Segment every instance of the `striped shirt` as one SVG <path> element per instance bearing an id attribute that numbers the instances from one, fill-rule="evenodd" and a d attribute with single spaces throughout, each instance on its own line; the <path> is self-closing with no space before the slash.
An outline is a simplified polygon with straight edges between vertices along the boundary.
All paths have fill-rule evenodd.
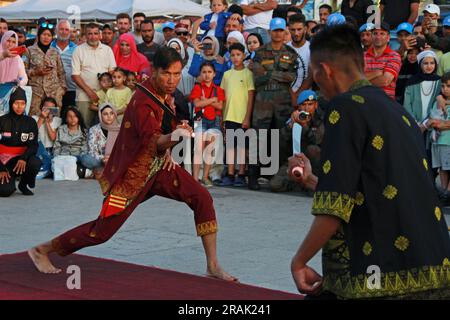
<path id="1" fill-rule="evenodd" d="M 379 56 L 375 58 L 373 47 L 370 48 L 364 53 L 365 67 L 364 73 L 379 71 L 380 69 L 384 72 L 388 72 L 394 75 L 394 79 L 389 85 L 382 87 L 386 94 L 393 99 L 395 99 L 395 95 L 396 83 L 401 67 L 401 58 L 399 54 L 391 49 L 388 45 L 383 53 Z"/>

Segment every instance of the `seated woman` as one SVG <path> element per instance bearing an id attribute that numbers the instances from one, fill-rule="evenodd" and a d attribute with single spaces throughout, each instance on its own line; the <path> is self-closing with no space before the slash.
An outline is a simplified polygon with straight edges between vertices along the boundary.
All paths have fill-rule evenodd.
<path id="1" fill-rule="evenodd" d="M 117 117 L 117 113 L 114 107 L 108 103 L 104 103 L 99 108 L 99 115 L 100 123 L 90 128 L 88 135 L 88 153 L 82 155 L 81 160 L 82 165 L 88 169 L 93 170 L 102 169 L 108 160 L 110 151 L 111 152 L 120 127 Z"/>
<path id="2" fill-rule="evenodd" d="M 55 158 L 59 156 L 73 156 L 77 158 L 77 163 L 81 165 L 81 156 L 87 152 L 87 131 L 82 117 L 77 108 L 69 107 L 63 120 L 63 124 L 59 127 L 53 149 L 53 153 Z M 79 175 L 83 176 L 79 171 Z M 82 167 L 80 170 L 84 171 Z"/>
<path id="3" fill-rule="evenodd" d="M 9 103 L 10 109 L 9 113 L 0 117 L 0 197 L 10 197 L 16 190 L 15 182 L 17 176 L 21 176 L 18 188 L 25 195 L 34 195 L 28 188 L 35 188 L 36 176 L 42 163 L 36 155 L 38 148 L 38 129 L 35 121 L 31 117 L 24 115 L 26 104 L 26 96 L 25 92 L 21 87 L 17 87 L 17 89 L 11 94 Z"/>
<path id="4" fill-rule="evenodd" d="M 39 146 L 38 155 L 42 162 L 41 170 L 38 175 L 38 179 L 46 178 L 51 171 L 51 160 L 53 156 L 53 147 L 57 134 L 57 130 L 60 126 L 62 122 L 61 118 L 57 116 L 59 109 L 56 100 L 53 98 L 48 97 L 43 100 L 40 108 L 40 112 L 38 116 L 32 116 L 37 123 L 39 132 L 38 137 Z"/>

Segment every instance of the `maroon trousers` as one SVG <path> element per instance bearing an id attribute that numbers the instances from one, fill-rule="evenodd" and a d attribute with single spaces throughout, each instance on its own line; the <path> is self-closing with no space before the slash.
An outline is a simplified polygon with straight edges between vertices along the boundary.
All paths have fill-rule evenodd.
<path id="1" fill-rule="evenodd" d="M 160 170 L 153 178 L 149 180 L 145 186 L 136 198 L 128 204 L 126 208 L 118 214 L 104 218 L 101 216 L 97 219 L 88 223 L 79 226 L 59 236 L 52 241 L 53 249 L 60 255 L 65 256 L 86 247 L 93 246 L 106 242 L 116 233 L 138 205 L 156 195 L 184 202 L 194 211 L 194 218 L 198 237 L 217 232 L 217 223 L 212 198 L 208 191 L 196 181 L 193 178 L 190 174 L 180 167 L 177 166 L 169 172 L 166 170 Z"/>

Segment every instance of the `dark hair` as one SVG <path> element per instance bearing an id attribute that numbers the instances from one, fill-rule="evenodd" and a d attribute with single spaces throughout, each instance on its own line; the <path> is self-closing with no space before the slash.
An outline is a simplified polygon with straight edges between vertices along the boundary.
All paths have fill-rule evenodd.
<path id="1" fill-rule="evenodd" d="M 329 27 L 325 27 L 312 38 L 310 46 L 311 57 L 318 62 L 326 61 L 329 62 L 334 61 L 341 68 L 348 73 L 351 69 L 351 65 L 356 65 L 361 72 L 364 68 L 364 56 L 363 49 L 360 42 L 360 37 L 357 31 L 347 24 L 343 24 Z M 347 60 L 346 63 L 341 62 L 343 59 Z"/>
<path id="2" fill-rule="evenodd" d="M 441 83 L 444 83 L 450 81 L 450 71 L 448 72 L 447 72 L 444 74 L 443 75 L 441 79 Z"/>
<path id="3" fill-rule="evenodd" d="M 245 54 L 245 47 L 240 43 L 235 43 L 231 45 L 228 49 L 228 50 L 231 54 L 232 50 L 238 50 Z"/>
<path id="4" fill-rule="evenodd" d="M 100 29 L 99 25 L 97 23 L 91 22 L 92 23 L 88 23 L 86 26 L 86 30 L 89 29 Z"/>
<path id="5" fill-rule="evenodd" d="M 108 24 L 104 24 L 102 28 L 101 27 L 102 32 L 103 30 L 108 29 L 112 31 L 113 31 L 112 27 Z"/>
<path id="6" fill-rule="evenodd" d="M 141 12 L 138 12 L 133 15 L 133 20 L 137 17 L 143 17 L 145 20 L 146 16 L 145 14 Z"/>
<path id="7" fill-rule="evenodd" d="M 26 36 L 27 32 L 26 31 L 23 27 L 17 27 L 19 28 L 14 28 L 13 31 L 17 33 L 15 34 L 21 34 Z"/>
<path id="8" fill-rule="evenodd" d="M 324 29 L 325 26 L 321 24 L 319 24 L 317 25 L 311 29 L 311 33 L 317 34 L 319 32 Z"/>
<path id="9" fill-rule="evenodd" d="M 346 22 L 346 23 L 356 29 L 358 29 L 358 22 L 356 18 L 352 16 L 348 15 L 345 16 Z"/>
<path id="10" fill-rule="evenodd" d="M 320 11 L 320 9 L 324 9 L 324 8 L 328 10 L 331 15 L 332 11 L 332 7 L 331 6 L 327 4 L 324 4 L 320 6 L 319 9 Z"/>
<path id="11" fill-rule="evenodd" d="M 200 71 L 205 67 L 211 67 L 215 73 L 216 71 L 216 69 L 214 65 L 211 61 L 204 61 L 200 66 Z"/>
<path id="12" fill-rule="evenodd" d="M 141 22 L 141 26 L 144 24 L 151 24 L 152 26 L 153 27 L 154 27 L 154 23 L 152 19 L 148 18 L 145 18 L 144 21 Z"/>
<path id="13" fill-rule="evenodd" d="M 304 15 L 302 14 L 296 14 L 289 17 L 288 25 L 291 25 L 297 23 L 301 23 L 305 25 L 306 25 L 306 19 Z"/>
<path id="14" fill-rule="evenodd" d="M 317 25 L 319 24 L 317 21 L 313 20 L 307 20 L 306 23 L 306 25 L 310 25 L 308 24 L 313 23 Z"/>
<path id="15" fill-rule="evenodd" d="M 116 16 L 116 21 L 120 20 L 121 19 L 128 19 L 131 24 L 131 17 L 126 13 L 121 13 Z"/>
<path id="16" fill-rule="evenodd" d="M 242 18 L 243 16 L 243 10 L 241 6 L 240 8 L 240 6 L 236 4 L 232 4 L 228 9 L 227 11 L 232 14 L 239 14 Z"/>
<path id="17" fill-rule="evenodd" d="M 260 44 L 261 47 L 262 45 L 263 47 L 264 43 L 262 36 L 258 33 L 250 33 L 247 37 L 247 41 L 249 37 L 252 36 L 256 37 L 258 40 Z"/>
<path id="18" fill-rule="evenodd" d="M 182 60 L 181 56 L 175 49 L 167 47 L 168 46 L 162 46 L 157 49 L 153 61 L 153 65 L 155 69 L 156 69 L 160 68 L 165 69 L 169 68 L 172 63 L 178 62 L 183 63 Z"/>
<path id="19" fill-rule="evenodd" d="M 76 107 L 70 106 L 66 109 L 66 110 L 63 117 L 63 124 L 66 124 L 67 126 L 67 116 L 69 111 L 71 111 L 75 114 L 78 119 L 78 122 L 82 132 L 85 133 L 86 131 L 86 126 L 84 122 L 83 118 L 80 112 Z"/>
<path id="20" fill-rule="evenodd" d="M 7 20 L 3 19 L 5 18 L 0 18 L 0 23 L 7 23 Z"/>
<path id="21" fill-rule="evenodd" d="M 286 11 L 287 12 L 295 12 L 297 14 L 302 14 L 302 10 L 299 8 L 295 6 L 289 6 Z"/>
<path id="22" fill-rule="evenodd" d="M 97 74 L 97 79 L 100 81 L 104 76 L 105 78 L 105 76 L 110 78 L 111 80 L 112 78 L 112 77 L 110 73 L 108 72 L 103 72 L 105 73 L 101 73 Z"/>
<path id="23" fill-rule="evenodd" d="M 128 77 L 128 72 L 130 72 L 120 67 L 116 67 L 113 71 L 113 73 L 118 72 L 122 73 L 126 79 L 127 75 Z"/>
<path id="24" fill-rule="evenodd" d="M 56 107 L 57 105 L 57 103 L 55 99 L 51 97 L 46 97 L 46 98 L 42 100 L 40 107 L 41 111 L 44 106 L 46 102 L 49 102 L 55 105 Z"/>

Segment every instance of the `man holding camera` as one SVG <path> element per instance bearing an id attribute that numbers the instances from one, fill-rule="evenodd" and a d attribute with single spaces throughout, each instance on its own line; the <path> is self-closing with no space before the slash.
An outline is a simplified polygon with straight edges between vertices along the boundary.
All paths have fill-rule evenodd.
<path id="1" fill-rule="evenodd" d="M 450 16 L 447 16 L 443 21 L 442 25 L 442 29 L 438 29 L 438 21 L 440 13 L 440 10 L 438 6 L 431 4 L 425 7 L 424 12 L 424 19 L 422 25 L 422 30 L 425 36 L 426 41 L 432 48 L 440 50 L 446 53 L 450 51 Z"/>
<path id="2" fill-rule="evenodd" d="M 297 110 L 292 113 L 291 117 L 292 123 L 297 123 L 302 126 L 301 149 L 311 162 L 312 167 L 312 171 L 315 175 L 319 173 L 320 169 L 320 162 L 321 146 L 325 130 L 324 129 L 324 111 L 319 106 L 317 96 L 315 92 L 311 90 L 304 90 L 299 96 L 297 101 L 298 105 Z"/>

